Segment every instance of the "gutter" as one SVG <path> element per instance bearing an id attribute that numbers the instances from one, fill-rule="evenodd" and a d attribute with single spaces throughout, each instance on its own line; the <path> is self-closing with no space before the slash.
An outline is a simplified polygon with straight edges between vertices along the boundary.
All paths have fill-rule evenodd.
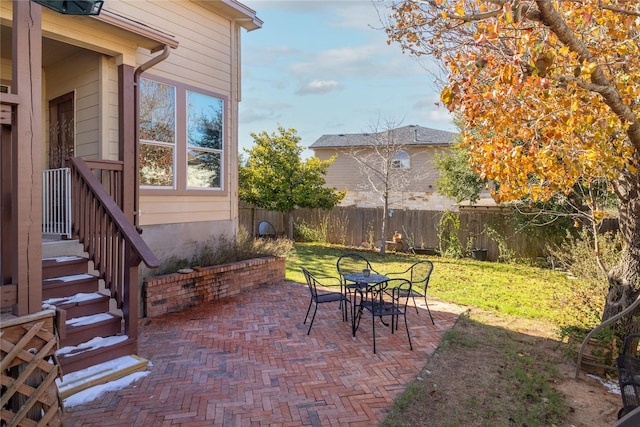
<path id="1" fill-rule="evenodd" d="M 134 150 L 135 163 L 134 178 L 134 224 L 140 233 L 139 224 L 139 217 L 140 213 L 139 208 L 139 82 L 141 74 L 147 70 L 155 66 L 168 58 L 170 54 L 170 46 L 165 44 L 162 53 L 139 66 L 134 72 L 134 125 L 135 131 L 134 141 L 135 145 Z"/>

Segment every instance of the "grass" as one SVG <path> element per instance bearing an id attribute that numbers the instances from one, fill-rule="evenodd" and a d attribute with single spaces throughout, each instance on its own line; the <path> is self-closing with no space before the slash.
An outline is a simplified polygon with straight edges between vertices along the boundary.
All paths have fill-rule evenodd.
<path id="1" fill-rule="evenodd" d="M 575 306 L 567 303 L 573 297 L 572 288 L 577 285 L 560 272 L 529 266 L 390 253 L 383 257 L 368 250 L 365 255 L 371 262 L 374 269 L 383 273 L 404 270 L 418 259 L 428 258 L 435 262 L 428 293 L 430 297 L 472 308 L 469 315 L 462 316 L 454 328 L 446 334 L 436 353 L 430 359 L 417 380 L 407 386 L 382 426 L 422 426 L 428 418 L 433 426 L 510 426 L 515 425 L 538 426 L 566 425 L 568 405 L 552 385 L 558 381 L 557 362 L 550 354 L 559 346 L 556 341 L 510 330 L 513 324 L 525 330 L 545 330 L 547 337 L 580 317 Z M 299 267 L 304 266 L 312 272 L 323 275 L 337 275 L 336 260 L 340 255 L 355 250 L 339 246 L 311 243 L 298 243 L 288 258 L 286 276 L 289 281 L 305 282 Z"/>
<path id="2" fill-rule="evenodd" d="M 574 316 L 566 310 L 566 302 L 572 298 L 571 287 L 576 285 L 561 272 L 524 265 L 505 264 L 464 259 L 453 259 L 394 253 L 388 254 L 381 258 L 376 252 L 368 251 L 364 254 L 371 262 L 374 269 L 383 273 L 405 270 L 409 265 L 419 259 L 431 259 L 434 263 L 434 269 L 429 284 L 429 296 L 461 305 L 474 307 L 493 312 L 520 318 L 542 320 L 558 327 L 562 326 Z M 286 279 L 304 283 L 304 278 L 299 267 L 303 266 L 313 273 L 325 275 L 337 275 L 336 260 L 340 255 L 354 250 L 340 246 L 312 243 L 296 243 L 294 251 L 287 259 Z"/>

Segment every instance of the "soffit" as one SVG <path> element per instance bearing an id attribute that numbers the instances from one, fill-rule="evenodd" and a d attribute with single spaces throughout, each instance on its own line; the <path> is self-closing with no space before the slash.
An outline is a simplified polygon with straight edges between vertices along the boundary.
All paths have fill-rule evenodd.
<path id="1" fill-rule="evenodd" d="M 261 28 L 264 22 L 258 18 L 255 11 L 240 2 L 233 0 L 193 0 L 194 2 L 203 6 L 208 9 L 221 13 L 237 22 L 242 27 L 248 31 L 250 31 Z"/>

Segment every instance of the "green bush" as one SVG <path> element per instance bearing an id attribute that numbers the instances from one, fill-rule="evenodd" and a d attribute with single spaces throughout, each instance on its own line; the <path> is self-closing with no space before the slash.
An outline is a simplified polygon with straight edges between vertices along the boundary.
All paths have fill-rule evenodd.
<path id="1" fill-rule="evenodd" d="M 449 211 L 445 211 L 441 218 L 437 228 L 439 240 L 439 248 L 442 256 L 452 258 L 459 259 L 465 257 L 467 253 L 461 242 L 458 234 L 460 230 L 460 220 L 458 215 Z"/>
<path id="2" fill-rule="evenodd" d="M 296 221 L 294 225 L 294 240 L 300 242 L 317 242 L 322 243 L 326 242 L 326 229 L 327 221 L 322 221 L 320 227 L 314 227 L 303 221 Z"/>
<path id="3" fill-rule="evenodd" d="M 583 230 L 579 234 L 578 238 L 572 238 L 569 234 L 561 246 L 549 247 L 548 249 L 556 264 L 571 273 L 575 283 L 569 299 L 560 302 L 570 309 L 573 316 L 566 321 L 566 325 L 590 328 L 600 323 L 605 300 L 608 290 L 608 282 L 607 273 L 599 267 L 594 249 L 593 237 Z M 623 243 L 622 239 L 619 233 L 608 232 L 599 236 L 600 250 L 600 258 L 604 266 L 612 267 L 619 259 Z M 577 318 L 576 313 L 581 313 Z"/>
<path id="4" fill-rule="evenodd" d="M 167 274 L 186 267 L 200 266 L 202 267 L 218 265 L 250 259 L 268 256 L 287 256 L 293 249 L 293 242 L 285 238 L 255 238 L 241 228 L 235 240 L 222 236 L 202 242 L 196 242 L 196 249 L 193 256 L 189 259 L 172 256 L 162 263 L 162 268 L 155 274 Z"/>

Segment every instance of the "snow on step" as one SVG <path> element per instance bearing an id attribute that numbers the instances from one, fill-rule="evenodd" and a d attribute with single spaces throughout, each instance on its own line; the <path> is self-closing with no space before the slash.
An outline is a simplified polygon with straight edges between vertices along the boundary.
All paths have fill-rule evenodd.
<path id="1" fill-rule="evenodd" d="M 68 320 L 64 323 L 68 326 L 76 327 L 88 325 L 96 323 L 113 319 L 114 315 L 107 313 L 100 313 L 91 315 L 74 318 Z"/>
<path id="2" fill-rule="evenodd" d="M 84 343 L 82 343 L 76 346 L 69 346 L 63 347 L 56 351 L 56 356 L 60 357 L 68 355 L 73 356 L 94 350 L 99 348 L 108 347 L 126 341 L 129 337 L 126 335 L 117 335 L 119 336 L 100 337 L 96 337 Z"/>
<path id="3" fill-rule="evenodd" d="M 77 280 L 91 279 L 95 278 L 95 276 L 88 274 L 84 273 L 86 274 L 80 274 L 65 276 L 58 277 L 47 279 L 46 279 L 42 282 L 69 282 Z"/>
<path id="4" fill-rule="evenodd" d="M 82 401 L 93 400 L 96 396 L 98 390 L 95 386 L 106 383 L 110 383 L 112 388 L 121 382 L 120 387 L 128 385 L 132 379 L 137 379 L 150 373 L 141 371 L 145 371 L 149 361 L 136 355 L 130 355 L 121 357 L 86 368 L 69 374 L 65 374 L 62 381 L 59 379 L 55 379 L 61 396 L 65 401 L 65 406 L 70 406 L 71 401 L 67 402 L 68 397 L 83 390 L 93 387 L 93 391 L 87 391 L 84 396 L 78 396 L 72 400 Z M 122 381 L 122 377 L 131 376 L 134 372 L 138 372 L 128 381 Z"/>
<path id="5" fill-rule="evenodd" d="M 46 304 L 59 305 L 77 303 L 103 298 L 105 295 L 95 292 L 93 293 L 79 293 L 75 295 L 68 297 L 51 298 L 43 302 Z"/>
<path id="6" fill-rule="evenodd" d="M 43 261 L 68 262 L 69 261 L 79 260 L 83 260 L 84 258 L 83 257 L 75 256 L 62 256 L 60 257 L 43 258 Z"/>

